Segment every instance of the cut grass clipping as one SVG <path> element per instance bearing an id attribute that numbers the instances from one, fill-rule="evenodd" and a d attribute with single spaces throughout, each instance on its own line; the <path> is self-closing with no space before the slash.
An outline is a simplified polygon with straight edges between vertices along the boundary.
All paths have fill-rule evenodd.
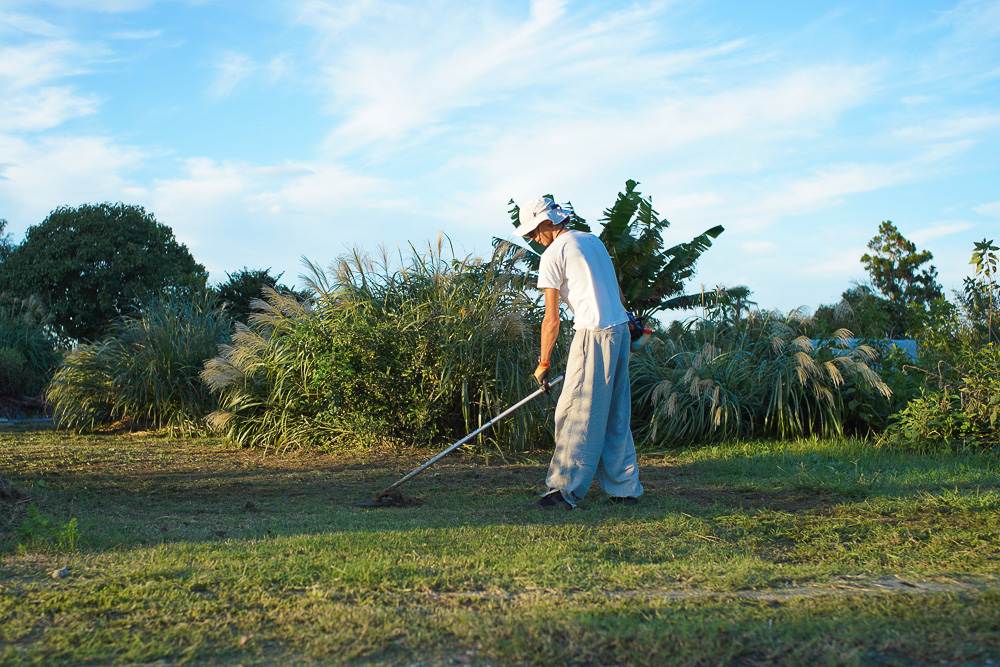
<path id="1" fill-rule="evenodd" d="M 1000 468 L 994 456 L 903 456 L 856 441 L 759 442 L 641 457 L 646 494 L 637 508 L 603 505 L 597 488 L 585 499 L 583 512 L 542 513 L 519 507 L 541 491 L 545 462 L 483 466 L 451 457 L 412 482 L 411 492 L 426 499 L 423 506 L 371 512 L 353 504 L 428 458 L 428 451 L 382 458 L 366 455 L 271 456 L 224 449 L 216 441 L 38 432 L 0 433 L 0 475 L 30 495 L 30 506 L 0 546 L 0 664 L 45 664 L 188 662 L 196 664 L 520 664 L 940 664 L 944 661 L 983 664 L 1000 659 Z"/>

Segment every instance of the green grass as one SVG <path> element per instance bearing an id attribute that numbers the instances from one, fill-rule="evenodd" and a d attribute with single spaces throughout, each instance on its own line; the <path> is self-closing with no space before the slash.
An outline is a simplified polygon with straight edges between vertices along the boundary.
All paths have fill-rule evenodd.
<path id="1" fill-rule="evenodd" d="M 759 442 L 641 457 L 646 494 L 638 507 L 605 506 L 596 485 L 579 512 L 533 513 L 519 507 L 541 489 L 545 462 L 482 466 L 469 459 L 449 458 L 405 487 L 425 501 L 421 506 L 367 511 L 354 505 L 424 461 L 432 453 L 270 456 L 225 448 L 216 441 L 29 431 L 0 433 L 0 475 L 30 496 L 0 508 L 0 664 L 137 664 L 166 660 L 173 664 L 571 664 L 989 664 L 1000 659 L 1000 465 L 995 456 L 931 457 L 902 456 L 855 441 Z M 70 576 L 53 580 L 52 571 L 68 566 Z"/>

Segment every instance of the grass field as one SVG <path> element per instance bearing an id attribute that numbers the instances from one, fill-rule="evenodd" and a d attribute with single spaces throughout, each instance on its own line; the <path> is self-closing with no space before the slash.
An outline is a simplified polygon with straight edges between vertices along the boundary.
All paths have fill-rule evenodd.
<path id="1" fill-rule="evenodd" d="M 1000 464 L 995 456 L 913 457 L 878 451 L 859 441 L 762 442 L 645 455 L 640 459 L 647 492 L 638 507 L 608 506 L 596 485 L 578 512 L 534 513 L 519 506 L 540 491 L 546 461 L 487 465 L 452 457 L 406 485 L 422 506 L 369 510 L 354 505 L 416 466 L 435 452 L 395 455 L 271 455 L 227 449 L 214 440 L 172 440 L 149 435 L 87 436 L 41 431 L 0 432 L 0 475 L 13 485 L 0 494 L 0 664 L 350 664 L 415 665 L 802 664 L 819 665 L 1000 664 Z"/>

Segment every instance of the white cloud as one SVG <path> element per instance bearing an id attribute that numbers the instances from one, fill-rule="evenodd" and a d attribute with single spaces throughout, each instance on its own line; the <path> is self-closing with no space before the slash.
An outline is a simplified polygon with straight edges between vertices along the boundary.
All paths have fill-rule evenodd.
<path id="1" fill-rule="evenodd" d="M 271 213 L 311 213 L 320 215 L 346 205 L 369 201 L 373 204 L 379 201 L 384 202 L 389 199 L 389 185 L 380 179 L 357 175 L 340 166 L 331 164 L 303 164 L 287 165 L 283 170 L 288 174 L 286 178 L 275 178 L 273 171 L 269 174 L 267 185 L 281 186 L 253 195 L 249 200 L 254 207 L 261 207 Z"/>
<path id="2" fill-rule="evenodd" d="M 571 115 L 581 107 L 612 108 L 619 95 L 633 96 L 670 87 L 664 80 L 681 72 L 699 71 L 707 61 L 735 52 L 741 43 L 736 41 L 664 53 L 657 34 L 646 24 L 663 8 L 643 6 L 605 16 L 590 23 L 569 15 L 564 1 L 539 1 L 532 3 L 528 17 L 522 18 L 458 4 L 433 12 L 418 12 L 405 7 L 387 16 L 388 3 L 359 3 L 333 9 L 326 3 L 306 2 L 312 26 L 324 41 L 319 57 L 333 111 L 342 119 L 328 139 L 332 150 L 342 152 L 379 142 L 401 143 L 411 134 L 425 134 L 439 124 L 453 131 L 461 122 L 455 116 L 472 109 L 488 117 L 497 113 L 493 108 L 518 109 L 520 115 Z M 329 39 L 329 31 L 338 32 L 348 22 L 355 28 L 338 40 Z"/>
<path id="3" fill-rule="evenodd" d="M 1000 218 L 1000 201 L 988 203 L 974 207 L 975 212 L 983 216 Z"/>
<path id="4" fill-rule="evenodd" d="M 860 258 L 869 250 L 863 246 L 843 247 L 827 246 L 810 255 L 807 261 L 800 260 L 796 269 L 797 274 L 808 276 L 822 276 L 832 278 L 837 282 L 843 283 L 861 272 Z"/>
<path id="5" fill-rule="evenodd" d="M 909 106 L 918 106 L 938 101 L 936 98 L 926 95 L 916 94 L 918 95 L 910 95 L 904 96 L 901 100 L 902 104 Z"/>
<path id="6" fill-rule="evenodd" d="M 73 118 L 95 113 L 99 101 L 97 95 L 77 92 L 71 85 L 53 85 L 58 81 L 86 72 L 90 63 L 106 54 L 102 48 L 86 46 L 65 40 L 52 40 L 0 48 L 0 132 L 30 131 L 35 132 L 54 128 Z"/>
<path id="7" fill-rule="evenodd" d="M 229 53 L 224 56 L 221 62 L 216 65 L 217 74 L 210 88 L 210 93 L 215 97 L 226 97 L 231 94 L 237 85 L 256 70 L 257 66 L 248 55 L 240 53 Z"/>
<path id="8" fill-rule="evenodd" d="M 879 189 L 907 181 L 910 176 L 908 170 L 898 165 L 872 164 L 847 164 L 824 167 L 812 176 L 795 180 L 775 187 L 774 193 L 760 200 L 746 210 L 750 214 L 774 216 L 779 213 L 788 214 L 803 214 L 829 204 L 847 195 Z"/>
<path id="9" fill-rule="evenodd" d="M 772 253 L 778 249 L 779 245 L 771 241 L 757 240 L 750 241 L 746 241 L 740 244 L 740 248 L 745 252 L 756 255 L 759 254 Z"/>
<path id="10" fill-rule="evenodd" d="M 991 40 L 1000 35 L 1000 4 L 993 0 L 962 0 L 951 10 L 943 12 L 939 19 L 939 23 L 954 29 L 952 39 L 957 43 L 964 43 L 968 49 L 975 49 L 980 42 Z"/>
<path id="11" fill-rule="evenodd" d="M 94 137 L 51 136 L 32 141 L 0 135 L 0 196 L 13 210 L 12 216 L 33 224 L 40 222 L 48 212 L 59 206 L 77 206 L 81 204 L 122 199 L 134 186 L 126 174 L 140 165 L 147 155 L 139 149 L 116 144 L 108 138 Z"/>
<path id="12" fill-rule="evenodd" d="M 177 238 L 188 245 L 195 256 L 217 277 L 244 265 L 280 266 L 282 271 L 298 265 L 299 254 L 330 259 L 343 251 L 345 226 L 351 237 L 384 238 L 380 222 L 369 219 L 375 201 L 381 206 L 394 206 L 383 181 L 358 175 L 336 164 L 289 162 L 274 166 L 260 166 L 234 161 L 220 162 L 204 157 L 181 160 L 181 176 L 158 180 L 143 196 L 160 221 L 171 226 Z"/>
<path id="13" fill-rule="evenodd" d="M 370 17 L 377 17 L 381 19 L 389 19 L 399 10 L 403 10 L 402 6 L 377 0 L 348 0 L 332 2 L 328 0 L 306 0 L 300 3 L 297 15 L 297 22 L 315 28 L 317 32 L 335 38 L 345 31 L 356 26 L 363 20 Z"/>
<path id="14" fill-rule="evenodd" d="M 869 69 L 846 67 L 820 67 L 797 70 L 775 79 L 760 81 L 714 95 L 680 96 L 624 111 L 596 113 L 568 118 L 550 116 L 506 132 L 449 165 L 449 172 L 472 173 L 483 187 L 467 197 L 471 206 L 536 196 L 538 187 L 573 198 L 575 203 L 604 208 L 617 191 L 603 193 L 596 199 L 579 195 L 608 188 L 607 173 L 622 175 L 611 187 L 619 188 L 627 176 L 651 174 L 642 178 L 648 190 L 669 203 L 672 218 L 675 200 L 689 214 L 708 213 L 727 222 L 739 217 L 745 227 L 761 227 L 777 215 L 829 202 L 835 196 L 887 186 L 906 178 L 880 165 L 842 165 L 820 170 L 810 178 L 770 184 L 767 194 L 753 193 L 729 204 L 736 193 L 702 189 L 711 178 L 734 173 L 754 173 L 766 165 L 780 169 L 790 147 L 823 132 L 840 113 L 861 103 L 872 83 Z"/>
<path id="15" fill-rule="evenodd" d="M 55 128 L 70 119 L 95 113 L 98 106 L 98 98 L 92 95 L 83 96 L 75 94 L 70 88 L 52 87 L 44 87 L 31 92 L 11 94 L 0 100 L 0 132 L 30 131 L 34 132 Z"/>
<path id="16" fill-rule="evenodd" d="M 65 9 L 89 11 L 108 13 L 133 12 L 155 4 L 156 0 L 6 0 L 10 4 L 15 6 L 22 5 L 48 5 Z"/>
<path id="17" fill-rule="evenodd" d="M 164 32 L 162 29 L 149 29 L 147 30 L 134 30 L 118 31 L 111 34 L 111 38 L 122 40 L 144 40 L 153 39 L 162 36 Z"/>
<path id="18" fill-rule="evenodd" d="M 978 83 L 988 82 L 1000 76 L 1000 69 L 996 65 L 996 52 L 997 38 L 1000 34 L 1000 4 L 994 0 L 962 0 L 952 9 L 940 12 L 932 27 L 945 30 L 944 36 L 936 43 L 926 46 L 918 68 L 927 81 L 950 81 L 954 89 L 965 90 Z"/>
<path id="19" fill-rule="evenodd" d="M 279 54 L 266 63 L 262 64 L 258 63 L 247 54 L 231 52 L 224 55 L 221 60 L 215 67 L 217 73 L 209 89 L 210 96 L 221 99 L 230 96 L 242 82 L 258 73 L 264 73 L 268 81 L 273 83 L 281 78 L 288 70 L 286 54 Z"/>
<path id="20" fill-rule="evenodd" d="M 919 246 L 925 246 L 928 241 L 948 237 L 972 229 L 976 226 L 972 223 L 960 221 L 950 221 L 937 223 L 910 233 L 907 237 L 912 241 Z"/>
<path id="21" fill-rule="evenodd" d="M 103 49 L 96 49 L 65 40 L 57 40 L 34 43 L 22 46 L 12 46 L 0 48 L 0 90 L 6 92 L 22 90 L 47 83 L 53 80 L 80 74 L 87 71 L 87 64 L 103 53 Z"/>
<path id="22" fill-rule="evenodd" d="M 42 19 L 25 14 L 11 13 L 0 11 L 0 33 L 4 32 L 25 33 L 36 36 L 47 37 L 57 37 L 63 32 L 53 24 Z"/>
<path id="23" fill-rule="evenodd" d="M 1000 114 L 986 114 L 974 116 L 965 115 L 954 117 L 938 119 L 922 125 L 902 128 L 893 132 L 894 136 L 899 139 L 912 142 L 924 142 L 952 140 L 983 132 L 1000 126 Z"/>

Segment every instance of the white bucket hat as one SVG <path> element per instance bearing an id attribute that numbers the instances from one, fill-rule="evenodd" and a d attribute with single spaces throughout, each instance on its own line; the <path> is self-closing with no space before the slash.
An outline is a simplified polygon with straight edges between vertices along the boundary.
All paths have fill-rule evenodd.
<path id="1" fill-rule="evenodd" d="M 546 197 L 539 197 L 530 200 L 519 208 L 519 225 L 516 229 L 516 233 L 522 236 L 527 236 L 545 221 L 549 220 L 556 224 L 564 222 L 570 215 L 551 199 Z"/>

